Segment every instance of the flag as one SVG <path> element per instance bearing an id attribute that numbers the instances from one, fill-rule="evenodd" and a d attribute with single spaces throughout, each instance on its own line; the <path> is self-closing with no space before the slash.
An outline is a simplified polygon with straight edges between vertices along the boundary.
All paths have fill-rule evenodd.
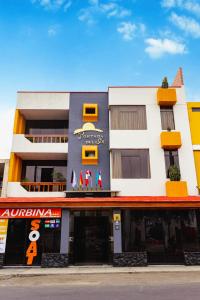
<path id="1" fill-rule="evenodd" d="M 91 171 L 89 170 L 87 170 L 85 174 L 85 185 L 87 188 L 89 184 L 89 180 L 91 175 Z"/>
<path id="2" fill-rule="evenodd" d="M 82 187 L 84 182 L 83 181 L 83 176 L 82 171 L 80 171 L 79 182 L 79 186 Z"/>
<path id="3" fill-rule="evenodd" d="M 96 187 L 98 187 L 98 183 L 99 175 L 99 171 L 97 169 L 95 179 L 95 183 Z"/>
<path id="4" fill-rule="evenodd" d="M 102 187 L 102 178 L 101 171 L 99 171 L 98 178 L 98 185 L 101 189 Z"/>
<path id="5" fill-rule="evenodd" d="M 71 184 L 73 188 L 75 188 L 77 184 L 77 181 L 76 174 L 74 170 L 72 170 L 71 179 Z"/>

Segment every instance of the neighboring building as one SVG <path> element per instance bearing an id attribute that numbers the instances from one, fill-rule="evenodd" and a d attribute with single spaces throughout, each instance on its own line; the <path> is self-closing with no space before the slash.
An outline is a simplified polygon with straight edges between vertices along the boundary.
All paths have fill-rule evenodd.
<path id="1" fill-rule="evenodd" d="M 4 159 L 0 159 L 0 197 L 6 197 L 6 193 L 8 178 L 8 172 L 9 164 L 9 160 Z"/>
<path id="2" fill-rule="evenodd" d="M 192 139 L 193 151 L 195 163 L 197 178 L 197 184 L 199 192 L 200 192 L 200 102 L 189 102 L 188 105 L 189 123 L 190 121 L 191 135 Z"/>
<path id="3" fill-rule="evenodd" d="M 200 231 L 200 197 L 198 193 L 196 174 L 193 153 L 194 147 L 191 142 L 190 128 L 182 72 L 180 68 L 174 82 L 170 88 L 150 87 L 109 87 L 108 92 L 19 92 L 15 117 L 13 140 L 6 197 L 0 200 L 0 220 L 4 229 L 0 251 L 5 265 L 40 265 L 44 267 L 59 266 L 63 267 L 72 264 L 106 263 L 121 266 L 145 265 L 155 263 L 175 263 L 198 264 L 200 257 L 199 235 Z M 181 181 L 169 181 L 169 167 L 181 173 Z"/>

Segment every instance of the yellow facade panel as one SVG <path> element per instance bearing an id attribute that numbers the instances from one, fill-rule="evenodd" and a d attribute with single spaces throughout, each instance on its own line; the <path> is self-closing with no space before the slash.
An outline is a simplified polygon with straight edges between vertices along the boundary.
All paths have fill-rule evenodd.
<path id="1" fill-rule="evenodd" d="M 22 161 L 21 160 L 15 153 L 11 153 L 10 160 L 9 169 L 8 178 L 8 182 L 20 182 L 21 180 L 22 165 Z"/>
<path id="2" fill-rule="evenodd" d="M 200 150 L 198 151 L 194 151 L 194 156 L 195 164 L 197 179 L 198 188 L 200 188 Z"/>
<path id="3" fill-rule="evenodd" d="M 84 103 L 83 106 L 83 122 L 94 122 L 98 121 L 98 104 L 92 103 Z"/>
<path id="4" fill-rule="evenodd" d="M 190 127 L 192 140 L 192 144 L 195 145 L 200 145 L 200 102 L 191 102 L 189 103 L 188 104 L 188 111 Z"/>
<path id="5" fill-rule="evenodd" d="M 97 165 L 98 163 L 98 147 L 97 145 L 91 146 L 83 145 L 82 148 L 82 164 L 85 165 Z"/>
<path id="6" fill-rule="evenodd" d="M 16 134 L 24 134 L 25 132 L 25 120 L 23 116 L 19 110 L 17 109 L 15 112 L 14 126 L 13 133 Z"/>

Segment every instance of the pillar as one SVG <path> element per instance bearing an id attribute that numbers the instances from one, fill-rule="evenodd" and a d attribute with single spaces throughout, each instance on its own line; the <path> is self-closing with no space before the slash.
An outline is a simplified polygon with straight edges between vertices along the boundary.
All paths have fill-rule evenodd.
<path id="1" fill-rule="evenodd" d="M 60 249 L 60 253 L 43 253 L 42 256 L 42 260 L 41 265 L 43 268 L 62 267 L 67 267 L 69 264 L 69 256 L 68 258 L 69 250 L 69 222 L 70 214 L 69 210 L 63 208 L 62 213 L 61 232 L 61 238 Z"/>
<path id="2" fill-rule="evenodd" d="M 121 221 L 121 211 L 119 210 L 113 210 L 113 231 L 114 249 L 114 254 L 117 253 L 122 253 L 122 238 Z"/>
<path id="3" fill-rule="evenodd" d="M 65 209 L 62 210 L 62 215 L 61 232 L 61 236 L 60 253 L 63 254 L 68 254 L 69 252 L 69 226 L 70 214 L 69 210 Z"/>

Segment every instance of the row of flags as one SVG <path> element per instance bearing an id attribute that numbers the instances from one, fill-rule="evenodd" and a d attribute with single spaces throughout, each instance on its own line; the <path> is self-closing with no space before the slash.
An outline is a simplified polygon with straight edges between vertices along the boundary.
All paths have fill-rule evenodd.
<path id="1" fill-rule="evenodd" d="M 80 171 L 79 178 L 79 182 L 78 182 L 76 174 L 74 170 L 72 170 L 71 179 L 71 184 L 73 188 L 79 187 L 81 188 L 85 186 L 86 188 L 91 187 L 89 188 L 93 188 L 93 184 L 95 184 L 96 187 L 102 188 L 102 178 L 101 171 L 99 170 L 96 171 L 95 178 L 95 183 L 93 180 L 94 177 L 90 169 L 85 171 L 86 172 Z"/>

